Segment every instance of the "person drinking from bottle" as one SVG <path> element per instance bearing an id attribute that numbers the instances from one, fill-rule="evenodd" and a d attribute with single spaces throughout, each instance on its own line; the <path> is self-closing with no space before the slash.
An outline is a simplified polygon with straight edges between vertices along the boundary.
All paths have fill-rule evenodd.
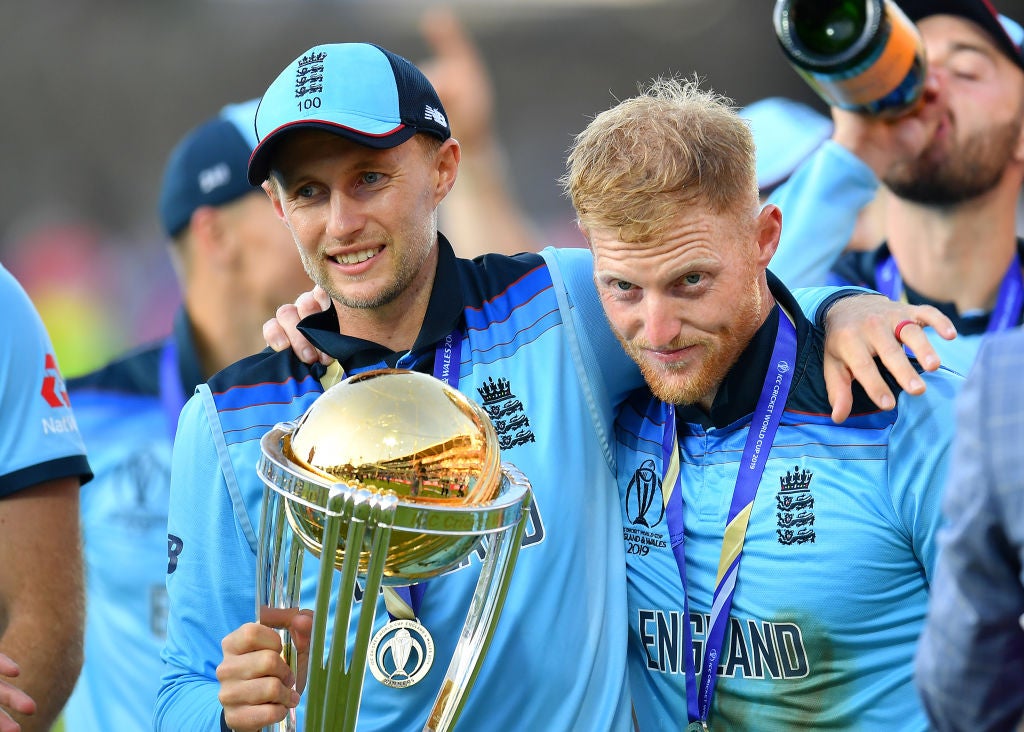
<path id="1" fill-rule="evenodd" d="M 785 211 L 787 224 L 772 268 L 786 283 L 796 287 L 827 283 L 864 285 L 903 302 L 935 305 L 953 320 L 960 335 L 953 343 L 932 339 L 946 364 L 965 374 L 985 334 L 1024 324 L 1024 242 L 1017 237 L 1017 211 L 1024 175 L 1024 31 L 1016 21 L 997 13 L 990 0 L 896 0 L 915 23 L 924 41 L 928 71 L 922 99 L 911 112 L 895 118 L 858 114 L 833 107 L 834 133 L 770 198 Z M 881 183 L 887 190 L 883 227 L 887 241 L 871 252 L 843 254 L 861 208 L 872 201 Z"/>

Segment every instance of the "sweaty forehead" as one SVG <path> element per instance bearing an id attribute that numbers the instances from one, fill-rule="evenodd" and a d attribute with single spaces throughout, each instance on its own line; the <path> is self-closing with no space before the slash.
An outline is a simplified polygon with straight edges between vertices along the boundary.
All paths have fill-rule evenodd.
<path id="1" fill-rule="evenodd" d="M 736 227 L 719 216 L 705 215 L 676 218 L 673 224 L 640 241 L 623 241 L 613 229 L 598 229 L 590 231 L 590 240 L 595 258 L 595 269 L 609 268 L 622 271 L 656 274 L 650 270 L 673 265 L 681 265 L 692 260 L 717 260 L 734 246 L 737 234 Z"/>

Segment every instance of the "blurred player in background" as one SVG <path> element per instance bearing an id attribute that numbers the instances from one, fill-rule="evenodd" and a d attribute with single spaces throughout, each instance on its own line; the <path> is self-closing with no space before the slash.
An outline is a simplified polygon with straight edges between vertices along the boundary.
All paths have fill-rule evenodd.
<path id="1" fill-rule="evenodd" d="M 921 103 L 913 112 L 892 120 L 834 109 L 835 132 L 771 198 L 785 211 L 786 225 L 772 271 L 795 287 L 826 283 L 865 285 L 898 300 L 936 306 L 952 319 L 960 335 L 953 343 L 932 339 L 945 364 L 965 374 L 984 335 L 1024 323 L 1024 244 L 1017 236 L 1017 210 L 1024 174 L 1024 30 L 1017 22 L 997 12 L 988 0 L 896 0 L 918 27 L 924 42 L 929 70 Z M 871 252 L 843 254 L 860 208 L 873 199 L 883 182 L 886 188 L 884 222 L 885 243 Z"/>
<path id="2" fill-rule="evenodd" d="M 167 513 L 171 448 L 180 409 L 199 384 L 232 361 L 263 349 L 261 325 L 279 305 L 310 286 L 289 232 L 276 217 L 266 194 L 246 181 L 246 165 L 254 144 L 255 101 L 232 106 L 188 132 L 171 153 L 164 172 L 159 207 L 161 225 L 170 239 L 170 253 L 182 288 L 183 302 L 170 336 L 134 351 L 95 372 L 68 382 L 84 437 L 93 457 L 96 479 L 81 494 L 88 602 L 83 670 L 64 715 L 67 732 L 149 729 L 161 674 L 166 604 L 164 581 L 168 563 Z"/>

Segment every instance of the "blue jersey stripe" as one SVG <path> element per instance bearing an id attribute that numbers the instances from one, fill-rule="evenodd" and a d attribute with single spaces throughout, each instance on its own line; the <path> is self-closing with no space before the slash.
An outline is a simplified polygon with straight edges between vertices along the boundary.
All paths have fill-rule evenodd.
<path id="1" fill-rule="evenodd" d="M 555 310 L 542 320 L 534 323 L 528 328 L 516 332 L 511 340 L 506 340 L 489 344 L 483 348 L 472 348 L 471 353 L 476 356 L 472 361 L 481 364 L 490 364 L 512 356 L 520 349 L 537 340 L 550 330 L 557 328 L 561 325 L 561 319 Z"/>
<path id="2" fill-rule="evenodd" d="M 293 395 L 322 390 L 319 381 L 310 374 L 299 380 L 294 377 L 289 377 L 279 382 L 263 382 L 255 384 L 247 384 L 231 387 L 220 392 L 212 392 L 219 412 L 231 411 L 261 404 L 282 403 L 288 403 Z"/>
<path id="3" fill-rule="evenodd" d="M 468 329 L 484 331 L 493 325 L 498 325 L 508 320 L 514 312 L 528 312 L 540 294 L 551 289 L 552 285 L 550 275 L 544 266 L 539 266 L 509 285 L 502 292 L 483 303 L 479 308 L 470 306 L 465 309 L 466 324 Z M 549 303 L 543 302 L 543 308 L 547 308 Z"/>

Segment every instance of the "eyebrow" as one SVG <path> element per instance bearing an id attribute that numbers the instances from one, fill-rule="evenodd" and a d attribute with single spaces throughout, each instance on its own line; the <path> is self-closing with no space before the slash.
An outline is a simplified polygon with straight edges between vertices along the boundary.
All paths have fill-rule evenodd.
<path id="1" fill-rule="evenodd" d="M 994 61 L 997 51 L 985 45 L 981 45 L 973 42 L 958 41 L 951 44 L 950 53 L 971 52 L 979 54 L 990 60 Z"/>

